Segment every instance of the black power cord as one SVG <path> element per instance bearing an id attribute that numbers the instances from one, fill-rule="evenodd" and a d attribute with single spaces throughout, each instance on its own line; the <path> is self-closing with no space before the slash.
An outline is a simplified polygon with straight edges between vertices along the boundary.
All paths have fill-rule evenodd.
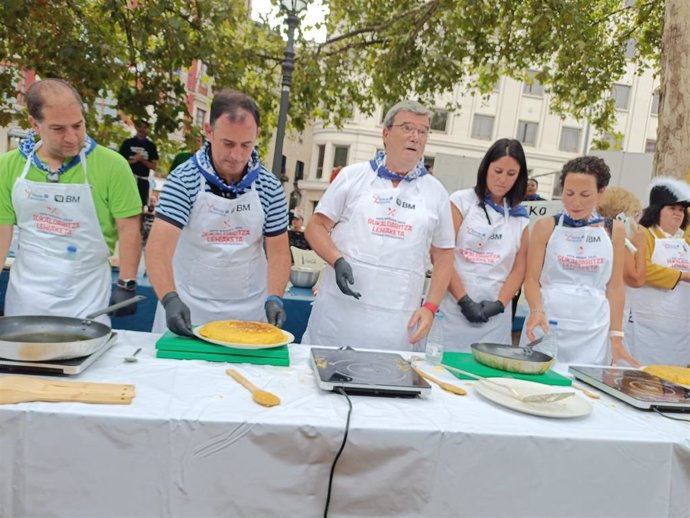
<path id="1" fill-rule="evenodd" d="M 674 420 L 679 421 L 690 422 L 690 418 L 685 419 L 683 418 L 672 416 L 665 413 L 664 413 L 657 408 L 656 407 L 652 407 L 653 411 L 665 418 Z"/>
<path id="2" fill-rule="evenodd" d="M 352 404 L 350 399 L 346 392 L 341 387 L 336 390 L 345 397 L 349 407 L 347 415 L 345 431 L 340 448 L 335 457 L 330 470 L 328 486 L 327 497 L 324 512 L 324 518 L 327 518 L 331 496 L 332 485 L 335 468 L 345 446 L 348 437 L 352 408 Z"/>

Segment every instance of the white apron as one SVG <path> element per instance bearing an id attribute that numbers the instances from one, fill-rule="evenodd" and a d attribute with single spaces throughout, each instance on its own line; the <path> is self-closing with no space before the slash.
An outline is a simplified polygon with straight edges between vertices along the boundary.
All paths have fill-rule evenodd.
<path id="1" fill-rule="evenodd" d="M 675 288 L 671 290 L 647 285 L 631 290 L 631 321 L 626 328 L 626 336 L 632 354 L 642 365 L 659 364 L 666 364 L 687 366 L 690 362 L 690 284 L 680 281 Z M 652 257 L 653 263 L 683 271 L 690 271 L 690 248 L 683 238 L 662 238 L 656 237 Z M 632 330 L 632 341 L 628 335 L 628 329 Z"/>
<path id="2" fill-rule="evenodd" d="M 468 295 L 476 302 L 497 300 L 500 291 L 512 268 L 521 243 L 522 232 L 528 223 L 528 219 L 502 215 L 487 206 L 487 210 L 490 214 L 491 225 L 484 211 L 479 205 L 473 203 L 465 216 L 456 238 L 455 259 L 455 268 L 462 280 Z M 439 307 L 443 314 L 443 333 L 445 350 L 469 352 L 471 343 L 480 342 L 511 343 L 512 312 L 510 304 L 503 313 L 490 318 L 486 324 L 474 324 L 467 321 L 453 296 L 447 291 Z"/>
<path id="3" fill-rule="evenodd" d="M 32 182 L 26 179 L 35 152 L 41 144 L 40 141 L 28 158 L 21 175 L 13 185 L 12 200 L 17 219 L 17 226 L 20 230 L 18 251 L 11 270 L 5 305 L 5 316 L 24 315 L 66 316 L 81 318 L 94 311 L 108 306 L 111 293 L 112 276 L 108 260 L 109 252 L 100 227 L 88 180 L 85 152 L 81 151 L 80 162 L 84 171 L 84 184 Z M 108 316 L 102 315 L 95 319 L 107 325 L 111 323 Z M 74 254 L 68 253 L 68 247 L 73 247 Z"/>
<path id="4" fill-rule="evenodd" d="M 190 308 L 192 325 L 199 325 L 210 321 L 231 319 L 267 322 L 264 305 L 267 294 L 267 262 L 263 246 L 263 228 L 265 216 L 257 191 L 249 190 L 233 199 L 224 198 L 205 191 L 205 180 L 202 175 L 202 185 L 192 209 L 187 226 L 182 231 L 173 259 L 173 271 L 176 289 L 180 298 Z M 156 311 L 152 332 L 163 333 L 167 328 L 164 309 L 159 301 Z"/>
<path id="5" fill-rule="evenodd" d="M 371 184 L 362 190 L 350 220 L 337 223 L 332 232 L 333 242 L 352 267 L 355 282 L 351 289 L 362 294 L 359 300 L 343 294 L 336 285 L 334 268 L 327 266 L 322 273 L 322 283 L 315 301 L 302 342 L 306 344 L 399 350 L 413 350 L 409 338 L 415 330 L 408 331 L 407 324 L 414 311 L 421 306 L 425 275 L 425 260 L 431 244 L 432 230 L 425 202 L 420 192 L 419 181 L 401 181 L 396 189 L 391 182 L 381 185 L 373 174 Z"/>
<path id="6" fill-rule="evenodd" d="M 606 293 L 612 270 L 613 249 L 610 237 L 603 226 L 588 226 L 577 228 L 564 227 L 562 215 L 547 244 L 540 282 L 543 308 L 547 319 L 557 321 L 557 326 L 550 326 L 550 332 L 556 331 L 559 362 L 568 363 L 605 364 L 610 361 L 609 345 L 610 309 Z M 525 345 L 528 341 L 524 327 L 519 344 Z"/>

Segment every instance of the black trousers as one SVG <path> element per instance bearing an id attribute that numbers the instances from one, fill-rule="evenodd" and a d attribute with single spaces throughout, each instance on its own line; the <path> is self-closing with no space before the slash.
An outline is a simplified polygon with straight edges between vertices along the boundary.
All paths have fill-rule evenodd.
<path id="1" fill-rule="evenodd" d="M 148 177 L 141 177 L 134 175 L 137 181 L 137 185 L 142 204 L 142 207 L 148 204 L 149 198 L 150 186 L 149 182 Z"/>

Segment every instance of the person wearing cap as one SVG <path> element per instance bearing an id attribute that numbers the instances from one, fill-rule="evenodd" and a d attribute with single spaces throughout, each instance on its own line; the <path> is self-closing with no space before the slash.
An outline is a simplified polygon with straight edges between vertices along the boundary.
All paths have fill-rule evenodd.
<path id="1" fill-rule="evenodd" d="M 279 327 L 285 322 L 286 314 L 282 299 L 289 276 L 291 263 L 288 242 L 288 207 L 282 184 L 262 164 L 255 148 L 260 131 L 260 117 L 256 102 L 249 95 L 233 90 L 222 90 L 215 95 L 211 104 L 210 119 L 205 125 L 206 144 L 170 174 L 163 188 L 146 250 L 147 271 L 155 291 L 160 300 L 154 319 L 153 332 L 164 332 L 166 327 L 178 335 L 193 336 L 192 326 L 212 321 L 229 319 L 268 322 Z"/>
<path id="2" fill-rule="evenodd" d="M 684 235 L 684 230 L 688 227 L 689 219 L 687 209 L 690 204 L 690 186 L 685 182 L 671 178 L 657 177 L 651 184 L 649 206 L 645 208 L 639 223 L 646 228 L 647 239 L 645 284 L 641 287 L 630 291 L 631 318 L 626 327 L 626 334 L 630 335 L 628 340 L 632 351 L 642 364 L 668 364 L 685 366 L 690 364 L 690 319 L 687 314 L 690 303 L 690 241 Z"/>
<path id="3" fill-rule="evenodd" d="M 429 331 L 450 278 L 455 240 L 448 193 L 441 183 L 427 172 L 422 162 L 432 114 L 429 109 L 414 101 L 402 101 L 393 106 L 385 116 L 382 131 L 385 151 L 377 154 L 371 161 L 351 165 L 344 168 L 325 192 L 307 226 L 306 236 L 312 248 L 327 262 L 302 343 L 411 351 L 413 343 L 420 341 Z M 434 266 L 429 291 L 424 302 L 425 267 L 429 252 Z"/>

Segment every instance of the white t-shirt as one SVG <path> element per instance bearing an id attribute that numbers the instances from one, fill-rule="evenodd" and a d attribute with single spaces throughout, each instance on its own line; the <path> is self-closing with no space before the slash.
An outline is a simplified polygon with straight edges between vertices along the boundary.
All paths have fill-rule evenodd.
<path id="1" fill-rule="evenodd" d="M 349 221 L 352 216 L 356 203 L 363 189 L 368 188 L 372 185 L 372 177 L 376 175 L 368 161 L 344 167 L 324 194 L 314 212 L 322 214 L 337 224 Z M 440 248 L 455 248 L 455 239 L 448 193 L 443 185 L 431 175 L 427 174 L 410 182 L 402 181 L 396 186 L 400 193 L 413 188 L 412 184 L 417 184 L 424 199 L 432 225 L 433 230 L 431 245 Z M 378 177 L 373 182 L 379 182 L 383 185 L 390 185 L 391 180 Z"/>

